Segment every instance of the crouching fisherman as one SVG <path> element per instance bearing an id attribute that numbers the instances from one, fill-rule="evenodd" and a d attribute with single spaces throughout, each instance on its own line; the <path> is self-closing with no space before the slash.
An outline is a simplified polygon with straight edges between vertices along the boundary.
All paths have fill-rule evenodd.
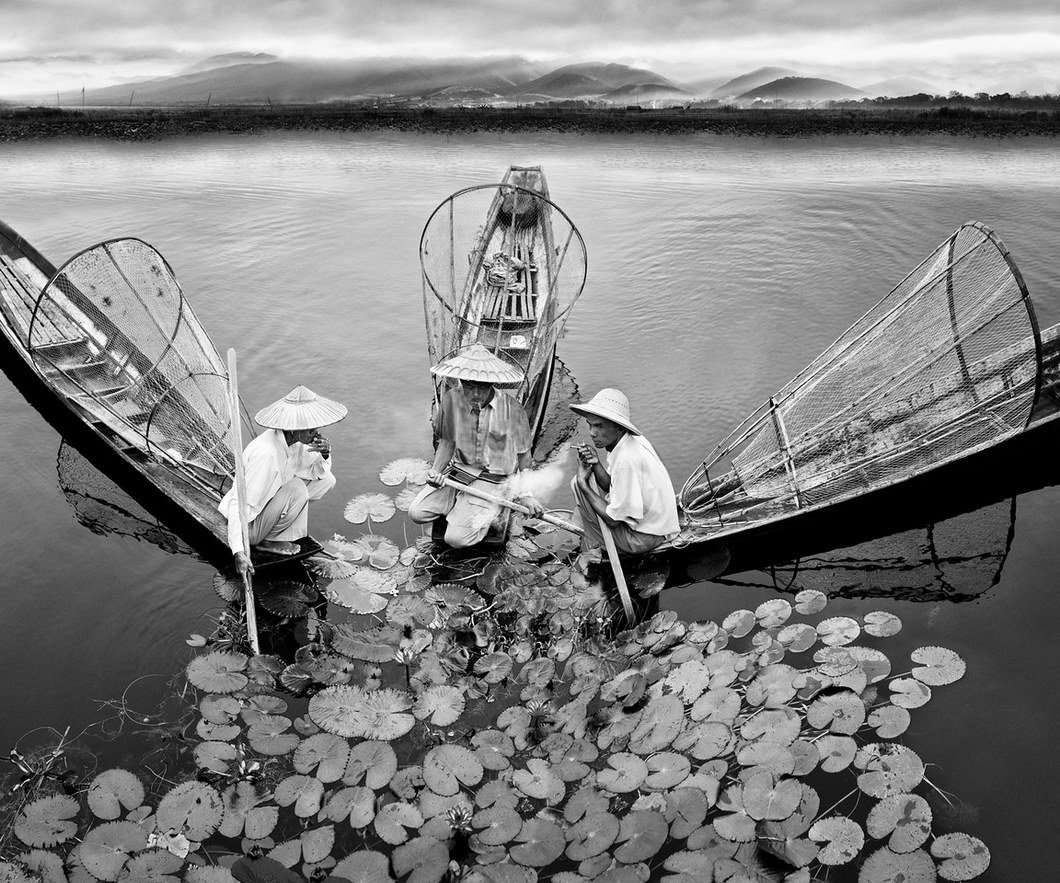
<path id="1" fill-rule="evenodd" d="M 255 414 L 255 422 L 267 429 L 248 443 L 243 452 L 246 492 L 246 505 L 250 546 L 283 552 L 285 545 L 308 536 L 308 503 L 320 498 L 335 485 L 329 441 L 318 433 L 320 428 L 338 422 L 348 414 L 346 406 L 320 396 L 302 385 Z M 249 549 L 244 548 L 234 487 L 220 501 L 218 509 L 228 519 L 228 539 L 239 573 L 253 572 Z"/>
<path id="2" fill-rule="evenodd" d="M 585 418 L 593 445 L 583 444 L 577 446 L 580 461 L 577 474 L 571 484 L 577 505 L 575 522 L 580 521 L 585 530 L 581 548 L 586 552 L 604 545 L 601 523 L 612 532 L 617 552 L 631 554 L 642 554 L 650 551 L 680 531 L 674 487 L 666 469 L 650 443 L 631 422 L 628 399 L 620 390 L 604 388 L 587 402 L 569 406 Z M 599 459 L 598 450 L 606 450 L 606 464 Z"/>
<path id="3" fill-rule="evenodd" d="M 436 456 L 428 477 L 428 485 L 412 502 L 408 513 L 416 523 L 428 523 L 445 516 L 447 524 L 443 540 L 452 547 L 467 547 L 481 542 L 501 513 L 501 506 L 441 484 L 444 473 L 471 487 L 501 498 L 516 499 L 537 515 L 544 511 L 532 495 L 521 487 L 521 472 L 530 466 L 532 438 L 525 410 L 515 398 L 497 387 L 518 385 L 522 378 L 521 371 L 480 344 L 475 344 L 441 361 L 430 370 L 434 375 L 459 381 L 459 385 L 444 393 L 434 414 L 434 433 L 437 440 Z"/>

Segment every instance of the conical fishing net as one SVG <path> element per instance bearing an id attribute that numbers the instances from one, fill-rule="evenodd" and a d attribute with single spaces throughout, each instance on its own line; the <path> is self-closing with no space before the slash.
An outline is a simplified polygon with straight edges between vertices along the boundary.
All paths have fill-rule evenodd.
<path id="1" fill-rule="evenodd" d="M 474 343 L 480 343 L 526 372 L 520 387 L 512 392 L 525 404 L 533 426 L 543 410 L 555 347 L 571 308 L 583 289 L 586 276 L 586 255 L 582 237 L 567 215 L 549 200 L 547 184 L 540 168 L 511 168 L 501 184 L 476 186 L 457 192 L 444 201 L 429 218 L 421 238 L 420 253 L 429 355 L 432 364 Z"/>
<path id="2" fill-rule="evenodd" d="M 235 466 L 228 440 L 227 368 L 195 316 L 167 262 L 154 248 L 136 238 L 108 241 L 81 252 L 65 264 L 39 295 L 29 323 L 27 345 L 39 369 L 99 427 L 120 438 L 127 446 L 190 473 L 200 482 L 217 490 Z"/>
<path id="3" fill-rule="evenodd" d="M 682 507 L 702 524 L 715 523 L 720 529 L 837 501 L 898 482 L 1024 429 L 1029 421 L 1040 389 L 1041 343 L 1035 316 L 1023 281 L 1000 240 L 985 225 L 965 224 L 822 354 L 738 427 L 689 478 L 681 492 Z"/>

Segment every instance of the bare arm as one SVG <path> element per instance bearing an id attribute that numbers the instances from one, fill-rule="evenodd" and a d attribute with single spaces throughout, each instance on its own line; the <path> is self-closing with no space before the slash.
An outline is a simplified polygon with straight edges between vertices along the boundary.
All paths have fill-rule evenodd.
<path id="1" fill-rule="evenodd" d="M 584 462 L 579 465 L 577 476 L 578 485 L 587 502 L 594 512 L 604 523 L 607 527 L 614 529 L 621 523 L 613 519 L 607 514 L 607 501 L 595 486 L 592 480 L 595 476 L 595 469 Z"/>
<path id="2" fill-rule="evenodd" d="M 453 458 L 455 451 L 455 441 L 452 440 L 440 439 L 437 446 L 435 458 L 431 468 L 428 474 L 428 481 L 432 484 L 440 484 L 441 476 L 444 471 L 450 464 Z"/>

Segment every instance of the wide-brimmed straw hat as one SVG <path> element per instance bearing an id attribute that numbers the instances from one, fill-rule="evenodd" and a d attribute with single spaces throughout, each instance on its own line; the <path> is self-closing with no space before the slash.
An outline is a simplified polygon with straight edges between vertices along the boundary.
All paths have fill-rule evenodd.
<path id="1" fill-rule="evenodd" d="M 499 386 L 516 386 L 523 380 L 523 372 L 517 367 L 493 353 L 482 344 L 474 344 L 444 359 L 429 370 L 436 376 L 491 384 Z"/>
<path id="2" fill-rule="evenodd" d="M 628 397 L 618 389 L 610 388 L 603 388 L 595 396 L 587 402 L 569 405 L 572 410 L 583 415 L 589 414 L 601 417 L 615 423 L 636 435 L 641 434 L 631 421 Z"/>
<path id="3" fill-rule="evenodd" d="M 321 396 L 303 386 L 298 386 L 282 398 L 260 410 L 255 416 L 255 421 L 263 427 L 282 430 L 297 430 L 318 428 L 335 423 L 343 419 L 348 413 L 346 406 Z"/>

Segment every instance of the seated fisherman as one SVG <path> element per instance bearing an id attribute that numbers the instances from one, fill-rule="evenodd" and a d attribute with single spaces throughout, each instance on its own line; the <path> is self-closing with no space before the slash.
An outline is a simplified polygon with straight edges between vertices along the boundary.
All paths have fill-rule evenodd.
<path id="1" fill-rule="evenodd" d="M 308 503 L 321 497 L 336 484 L 330 456 L 330 443 L 318 433 L 318 428 L 338 422 L 347 415 L 347 407 L 320 396 L 300 385 L 283 398 L 259 411 L 254 421 L 267 429 L 248 443 L 243 452 L 246 489 L 246 504 L 250 546 L 268 548 L 271 543 L 278 552 L 287 543 L 306 537 L 308 533 Z M 249 550 L 244 548 L 234 487 L 220 501 L 218 508 L 228 519 L 228 537 L 238 572 L 253 572 Z"/>
<path id="2" fill-rule="evenodd" d="M 437 439 L 436 455 L 428 477 L 429 485 L 410 504 L 409 515 L 416 523 L 427 523 L 444 516 L 448 522 L 443 540 L 452 547 L 467 547 L 481 542 L 500 513 L 500 506 L 440 484 L 443 472 L 450 468 L 464 476 L 470 486 L 495 496 L 511 498 L 511 494 L 538 515 L 542 510 L 540 504 L 511 477 L 530 466 L 532 438 L 527 417 L 522 406 L 515 398 L 497 387 L 518 385 L 522 377 L 521 371 L 480 344 L 475 344 L 442 361 L 430 370 L 437 376 L 459 380 L 459 385 L 444 392 L 434 417 L 434 432 Z"/>
<path id="3" fill-rule="evenodd" d="M 649 551 L 680 532 L 675 491 L 666 469 L 650 443 L 631 422 L 628 399 L 619 389 L 601 389 L 589 402 L 570 405 L 571 409 L 585 417 L 593 445 L 577 445 L 580 462 L 577 474 L 571 484 L 577 504 L 575 522 L 580 520 L 585 532 L 581 547 L 586 551 L 604 545 L 599 520 L 611 530 L 617 550 L 622 553 L 641 554 Z M 607 450 L 606 465 L 602 463 L 597 453 L 599 449 Z"/>

